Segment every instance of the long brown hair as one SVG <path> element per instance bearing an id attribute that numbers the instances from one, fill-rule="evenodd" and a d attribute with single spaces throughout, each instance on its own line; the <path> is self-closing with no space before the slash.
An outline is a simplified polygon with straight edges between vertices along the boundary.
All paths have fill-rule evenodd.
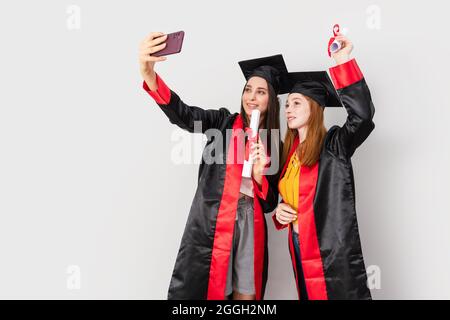
<path id="1" fill-rule="evenodd" d="M 310 115 L 306 124 L 307 128 L 307 132 L 305 140 L 297 146 L 296 151 L 302 165 L 311 166 L 315 164 L 319 159 L 324 139 L 327 132 L 324 123 L 324 115 L 323 108 L 314 100 L 306 96 L 305 97 L 310 106 Z M 281 160 L 282 167 L 288 160 L 289 152 L 293 145 L 296 137 L 298 136 L 298 129 L 291 129 L 288 127 L 286 132 Z"/>
<path id="2" fill-rule="evenodd" d="M 269 95 L 268 106 L 263 123 L 260 125 L 260 129 L 267 129 L 267 151 L 268 155 L 276 154 L 280 157 L 278 150 L 271 150 L 272 145 L 271 140 L 272 134 L 272 130 L 278 130 L 278 134 L 276 136 L 274 133 L 274 137 L 278 137 L 278 141 L 274 141 L 274 146 L 278 147 L 280 144 L 280 103 L 276 93 L 274 89 L 271 84 L 267 82 Z M 244 124 L 244 128 L 249 127 L 249 120 L 242 103 L 242 98 L 241 100 L 241 107 L 240 114 L 242 118 Z M 244 87 L 242 94 L 244 94 L 245 86 Z"/>

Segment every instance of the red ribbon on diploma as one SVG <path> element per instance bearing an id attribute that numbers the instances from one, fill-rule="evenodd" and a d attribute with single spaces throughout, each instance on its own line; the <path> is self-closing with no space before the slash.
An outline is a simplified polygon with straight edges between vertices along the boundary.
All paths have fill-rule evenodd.
<path id="1" fill-rule="evenodd" d="M 331 56 L 331 51 L 330 49 L 332 44 L 335 40 L 335 36 L 336 37 L 338 32 L 340 31 L 340 27 L 339 24 L 335 24 L 333 28 L 333 33 L 335 35 L 331 38 L 330 39 L 328 45 L 328 54 L 330 58 Z"/>

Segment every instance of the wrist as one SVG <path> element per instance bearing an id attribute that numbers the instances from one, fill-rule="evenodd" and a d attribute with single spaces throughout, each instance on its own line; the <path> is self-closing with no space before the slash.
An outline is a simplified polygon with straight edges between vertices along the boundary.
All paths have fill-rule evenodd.
<path id="1" fill-rule="evenodd" d="M 147 72 L 143 74 L 144 81 L 148 84 L 147 85 L 151 91 L 156 91 L 158 88 L 156 74 L 155 70 L 150 72 Z"/>
<path id="2" fill-rule="evenodd" d="M 335 57 L 335 59 L 336 65 L 340 65 L 345 63 L 351 60 L 350 56 L 348 55 L 340 57 Z"/>
<path id="3" fill-rule="evenodd" d="M 253 175 L 252 175 L 254 180 L 258 185 L 259 186 L 263 185 L 262 184 L 262 174 L 258 173 L 253 173 Z"/>

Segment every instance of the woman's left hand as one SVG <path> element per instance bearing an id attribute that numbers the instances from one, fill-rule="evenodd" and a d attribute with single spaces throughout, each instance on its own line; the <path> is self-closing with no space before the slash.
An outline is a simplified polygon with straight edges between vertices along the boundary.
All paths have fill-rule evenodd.
<path id="1" fill-rule="evenodd" d="M 351 41 L 345 36 L 341 33 L 338 32 L 335 38 L 335 40 L 340 42 L 342 46 L 340 50 L 334 53 L 332 53 L 332 57 L 336 62 L 337 65 L 342 64 L 350 60 L 350 55 L 353 49 L 353 45 Z"/>
<path id="2" fill-rule="evenodd" d="M 262 181 L 262 177 L 264 170 L 266 166 L 269 162 L 263 143 L 258 139 L 258 142 L 253 143 L 253 145 L 251 148 L 250 153 L 250 157 L 253 161 L 253 165 L 252 174 L 257 183 L 261 185 Z"/>

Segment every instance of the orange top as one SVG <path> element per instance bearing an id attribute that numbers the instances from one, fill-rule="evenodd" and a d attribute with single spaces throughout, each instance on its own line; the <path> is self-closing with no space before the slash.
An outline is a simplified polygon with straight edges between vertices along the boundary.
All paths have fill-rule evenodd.
<path id="1" fill-rule="evenodd" d="M 279 191 L 285 203 L 291 206 L 294 210 L 298 212 L 299 185 L 300 171 L 300 162 L 297 155 L 297 152 L 294 152 L 291 157 L 285 173 L 283 177 L 279 183 Z M 296 225 L 297 220 L 292 222 Z"/>

